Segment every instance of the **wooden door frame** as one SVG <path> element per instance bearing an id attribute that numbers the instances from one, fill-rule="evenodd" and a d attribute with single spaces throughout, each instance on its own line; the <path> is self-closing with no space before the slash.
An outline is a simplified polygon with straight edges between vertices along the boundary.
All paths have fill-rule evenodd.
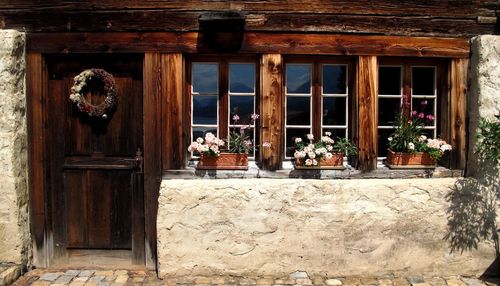
<path id="1" fill-rule="evenodd" d="M 33 264 L 37 267 L 50 267 L 54 261 L 54 250 L 53 229 L 51 223 L 53 217 L 48 208 L 50 203 L 46 179 L 47 167 L 45 163 L 47 159 L 45 146 L 47 139 L 44 112 L 44 99 L 47 94 L 48 73 L 44 54 L 37 52 L 28 51 L 26 59 L 26 93 L 28 140 L 28 153 L 29 167 L 28 171 L 30 207 L 30 230 L 32 235 L 33 251 Z M 154 66 L 154 56 L 146 54 L 143 59 L 143 121 L 144 167 L 144 224 L 145 230 L 144 245 L 145 264 L 148 269 L 156 270 L 156 219 L 157 201 L 161 179 L 161 167 L 159 157 L 160 137 L 156 134 L 161 134 L 160 117 L 161 112 L 156 110 L 160 105 L 160 91 L 154 70 L 160 66 Z"/>

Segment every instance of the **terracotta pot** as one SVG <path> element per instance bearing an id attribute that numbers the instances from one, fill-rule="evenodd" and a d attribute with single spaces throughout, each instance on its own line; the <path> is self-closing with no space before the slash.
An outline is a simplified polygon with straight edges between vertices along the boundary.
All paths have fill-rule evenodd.
<path id="1" fill-rule="evenodd" d="M 248 154 L 226 153 L 220 153 L 219 156 L 208 156 L 201 153 L 200 159 L 197 166 L 197 169 L 208 170 L 248 170 Z"/>
<path id="2" fill-rule="evenodd" d="M 389 149 L 388 150 L 386 162 L 390 168 L 434 168 L 437 162 L 432 158 L 431 158 L 429 154 L 425 152 L 418 152 L 414 154 L 410 153 L 399 152 L 395 152 Z"/>
<path id="3" fill-rule="evenodd" d="M 343 163 L 343 159 L 344 155 L 341 153 L 332 153 L 332 158 L 328 159 L 320 159 L 317 166 L 305 166 L 300 160 L 296 159 L 295 162 L 295 168 L 298 169 L 344 169 Z"/>

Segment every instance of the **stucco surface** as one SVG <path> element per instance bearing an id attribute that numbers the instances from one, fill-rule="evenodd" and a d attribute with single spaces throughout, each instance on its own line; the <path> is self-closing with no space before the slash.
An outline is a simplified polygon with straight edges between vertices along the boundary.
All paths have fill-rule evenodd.
<path id="1" fill-rule="evenodd" d="M 29 234 L 28 213 L 28 197 L 26 183 L 27 161 L 27 152 L 26 119 L 24 81 L 25 75 L 25 37 L 24 33 L 11 30 L 0 30 L 0 165 L 0 262 L 11 262 L 19 264 L 26 264 L 28 257 Z"/>
<path id="2" fill-rule="evenodd" d="M 229 275 L 248 276 L 281 276 L 297 271 L 305 271 L 312 276 L 405 274 L 474 275 L 481 274 L 494 261 L 495 255 L 493 244 L 486 242 L 479 242 L 476 249 L 451 252 L 450 242 L 445 238 L 449 232 L 449 224 L 466 224 L 459 218 L 450 218 L 451 210 L 466 208 L 469 198 L 462 195 L 456 196 L 458 178 L 395 180 L 385 179 L 333 180 L 272 179 L 182 180 L 163 180 L 159 199 L 158 222 L 158 261 L 160 277 Z"/>

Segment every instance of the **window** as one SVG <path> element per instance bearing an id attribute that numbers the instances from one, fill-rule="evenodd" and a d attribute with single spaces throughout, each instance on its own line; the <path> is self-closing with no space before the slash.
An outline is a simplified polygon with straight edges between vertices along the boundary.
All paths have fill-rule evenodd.
<path id="1" fill-rule="evenodd" d="M 301 138 L 306 141 L 306 134 L 311 133 L 318 138 L 327 131 L 332 132 L 332 138 L 348 138 L 349 98 L 349 81 L 348 76 L 349 66 L 349 62 L 314 61 L 316 62 L 292 62 L 286 63 L 285 70 L 285 82 L 284 86 L 285 100 L 285 157 L 290 158 L 293 154 L 293 150 L 295 138 Z"/>
<path id="2" fill-rule="evenodd" d="M 257 104 L 256 89 L 257 84 L 256 67 L 255 62 L 215 58 L 206 61 L 194 59 L 190 63 L 190 88 L 191 126 L 191 139 L 202 137 L 209 131 L 219 137 L 228 139 L 229 131 L 244 126 L 248 126 L 248 132 L 253 139 L 256 135 L 256 126 L 250 123 L 250 116 L 254 113 L 258 113 L 256 109 Z M 232 120 L 235 114 L 241 119 L 237 121 Z M 249 154 L 250 158 L 255 156 L 255 151 L 253 154 Z"/>
<path id="3" fill-rule="evenodd" d="M 410 108 L 409 112 L 415 111 L 419 114 L 431 115 L 435 118 L 429 124 L 424 127 L 424 134 L 430 137 L 437 137 L 437 105 L 438 97 L 437 83 L 438 65 L 419 65 L 413 62 L 404 63 L 399 65 L 395 64 L 384 64 L 383 62 L 379 65 L 378 90 L 378 157 L 385 157 L 387 152 L 388 144 L 387 139 L 394 130 L 394 121 L 396 114 L 400 111 L 404 98 L 408 98 L 410 103 Z"/>

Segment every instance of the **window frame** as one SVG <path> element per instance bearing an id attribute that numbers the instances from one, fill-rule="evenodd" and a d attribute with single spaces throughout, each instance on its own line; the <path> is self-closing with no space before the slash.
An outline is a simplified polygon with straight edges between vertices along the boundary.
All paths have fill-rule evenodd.
<path id="1" fill-rule="evenodd" d="M 290 126 L 286 123 L 287 117 L 287 108 L 286 103 L 288 94 L 286 88 L 286 66 L 292 64 L 310 64 L 311 66 L 311 109 L 311 120 L 308 128 L 315 138 L 320 138 L 324 129 L 342 129 L 335 125 L 324 127 L 322 118 L 323 112 L 323 66 L 328 65 L 341 65 L 346 66 L 346 94 L 342 96 L 335 94 L 326 94 L 326 97 L 341 97 L 346 98 L 346 113 L 345 136 L 356 143 L 357 139 L 356 130 L 357 130 L 356 99 L 355 92 L 356 88 L 356 78 L 355 74 L 356 70 L 356 57 L 340 56 L 306 56 L 284 55 L 283 60 L 282 83 L 282 92 L 283 96 L 282 101 L 282 112 L 283 116 L 282 123 L 282 142 L 283 150 L 282 154 L 284 162 L 293 158 L 286 155 L 287 151 L 287 127 Z M 297 94 L 291 96 L 305 96 Z M 299 125 L 291 125 L 294 127 Z"/>
<path id="2" fill-rule="evenodd" d="M 230 115 L 230 81 L 229 64 L 241 64 L 245 63 L 254 64 L 255 68 L 254 83 L 254 112 L 260 115 L 260 74 L 259 55 L 208 55 L 198 54 L 186 56 L 185 61 L 185 101 L 186 121 L 190 126 L 186 126 L 187 132 L 186 131 L 187 142 L 191 142 L 196 139 L 193 137 L 193 109 L 192 105 L 193 89 L 193 81 L 192 67 L 194 63 L 217 63 L 219 68 L 218 72 L 217 117 L 217 136 L 222 139 L 229 139 L 230 127 L 237 127 L 242 125 L 232 125 Z M 252 127 L 254 134 L 254 146 L 259 144 L 259 123 L 258 119 Z M 254 150 L 254 154 L 249 154 L 249 159 L 254 159 L 258 157 L 258 150 Z M 199 157 L 188 153 L 188 160 L 198 159 Z M 231 96 L 251 96 L 248 94 L 242 95 L 237 93 Z"/>

